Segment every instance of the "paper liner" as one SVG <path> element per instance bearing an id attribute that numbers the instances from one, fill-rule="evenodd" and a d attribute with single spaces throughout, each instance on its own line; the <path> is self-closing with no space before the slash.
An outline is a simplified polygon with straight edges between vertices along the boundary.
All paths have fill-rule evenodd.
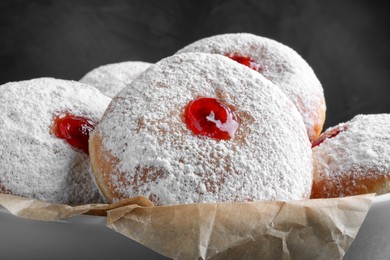
<path id="1" fill-rule="evenodd" d="M 93 215 L 106 216 L 107 211 L 110 210 L 127 205 L 135 204 L 140 206 L 147 207 L 153 206 L 153 203 L 144 197 L 143 196 L 122 200 L 118 202 L 110 204 L 89 204 L 77 206 L 71 206 L 64 204 L 53 204 L 33 199 L 5 194 L 0 194 L 0 204 L 11 213 L 16 216 L 30 219 L 46 221 L 53 221 L 85 214 Z"/>
<path id="2" fill-rule="evenodd" d="M 341 259 L 353 241 L 367 213 L 372 202 L 372 195 L 343 198 L 310 200 L 291 202 L 275 202 L 269 201 L 241 203 L 219 203 L 183 205 L 145 208 L 130 206 L 115 209 L 108 212 L 108 226 L 128 237 L 168 257 L 176 259 L 321 259 Z"/>
<path id="3" fill-rule="evenodd" d="M 52 221 L 84 214 L 107 215 L 107 223 L 110 228 L 168 257 L 176 259 L 331 259 L 341 259 L 353 241 L 372 203 L 373 194 L 332 199 L 323 199 L 288 202 L 269 201 L 234 203 L 212 203 L 154 207 L 150 201 L 143 197 L 138 197 L 111 204 L 93 204 L 77 206 L 72 206 L 61 204 L 52 204 L 32 199 L 4 194 L 0 194 L 0 204 L 16 216 L 32 219 Z"/>

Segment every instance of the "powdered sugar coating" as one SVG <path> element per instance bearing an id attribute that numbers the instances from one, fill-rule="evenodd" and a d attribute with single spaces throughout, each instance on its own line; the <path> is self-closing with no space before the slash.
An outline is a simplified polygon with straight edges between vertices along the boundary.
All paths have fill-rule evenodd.
<path id="1" fill-rule="evenodd" d="M 128 85 L 145 70 L 152 64 L 150 63 L 138 61 L 126 61 L 128 62 L 123 62 L 104 65 L 94 69 L 87 73 L 80 81 L 81 82 L 95 87 L 99 90 L 105 95 L 112 98 L 119 92 Z"/>
<path id="2" fill-rule="evenodd" d="M 89 158 L 84 152 L 76 150 L 63 140 L 56 137 L 51 133 L 51 127 L 54 118 L 58 113 L 65 112 L 87 117 L 98 122 L 111 100 L 92 87 L 76 82 L 46 78 L 41 78 L 25 81 L 8 83 L 0 86 L 0 166 L 0 185 L 3 191 L 18 195 L 55 203 L 80 204 L 98 202 L 103 200 L 92 177 Z"/>
<path id="3" fill-rule="evenodd" d="M 101 172 L 106 181 L 102 190 L 111 199 L 141 195 L 148 197 L 158 205 L 228 201 L 263 200 L 294 200 L 307 198 L 310 192 L 312 177 L 312 162 L 310 146 L 302 119 L 292 102 L 275 86 L 259 74 L 243 67 L 221 55 L 194 53 L 188 53 L 169 57 L 152 66 L 130 85 L 115 97 L 90 140 L 90 146 L 101 137 L 103 146 L 99 152 L 107 165 L 114 165 L 110 172 Z M 233 108 L 239 124 L 235 137 L 226 142 L 194 134 L 186 126 L 183 116 L 186 104 L 199 97 L 208 97 L 215 98 L 220 102 Z M 96 157 L 90 151 L 92 163 L 95 171 Z"/>
<path id="4" fill-rule="evenodd" d="M 249 57 L 258 64 L 260 65 L 260 73 L 273 83 L 281 88 L 284 93 L 290 98 L 297 107 L 303 117 L 308 133 L 309 138 L 313 140 L 320 134 L 325 118 L 325 114 L 326 108 L 322 86 L 311 68 L 300 55 L 290 48 L 280 43 L 270 39 L 246 33 L 238 33 L 234 34 L 228 34 L 218 35 L 202 39 L 191 44 L 178 51 L 177 53 L 196 52 L 212 53 L 225 55 L 234 54 L 239 54 Z"/>
<path id="5" fill-rule="evenodd" d="M 314 178 L 315 183 L 326 181 L 325 187 L 318 192 L 328 197 L 336 196 L 331 193 L 337 192 L 337 196 L 343 196 L 350 195 L 360 181 L 382 179 L 379 183 L 375 184 L 375 191 L 367 191 L 381 193 L 390 191 L 390 114 L 377 114 L 373 115 L 358 115 L 348 122 L 340 124 L 334 127 L 327 129 L 325 133 L 335 128 L 347 128 L 347 130 L 341 132 L 333 138 L 325 139 L 320 145 L 313 148 Z M 350 187 L 341 188 L 340 184 L 343 177 L 352 180 Z"/>

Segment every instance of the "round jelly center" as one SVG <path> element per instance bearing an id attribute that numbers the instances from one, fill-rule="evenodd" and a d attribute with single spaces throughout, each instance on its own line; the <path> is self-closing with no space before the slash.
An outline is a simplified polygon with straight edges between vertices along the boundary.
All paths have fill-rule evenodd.
<path id="1" fill-rule="evenodd" d="M 63 139 L 68 143 L 75 148 L 83 151 L 87 154 L 89 154 L 88 149 L 88 142 L 90 135 L 93 131 L 95 129 L 96 123 L 90 119 L 85 117 L 77 116 L 66 113 L 67 114 L 62 114 L 55 117 L 52 127 L 52 130 L 55 136 L 61 139 Z"/>
<path id="2" fill-rule="evenodd" d="M 223 104 L 214 98 L 203 97 L 192 101 L 188 104 L 185 110 L 185 122 L 187 126 L 193 133 L 197 135 L 201 135 L 209 137 L 220 140 L 228 140 L 234 137 L 235 133 L 238 128 L 238 124 L 233 113 L 228 106 Z"/>
<path id="3" fill-rule="evenodd" d="M 250 57 L 241 55 L 237 53 L 232 53 L 234 54 L 227 54 L 226 56 L 235 61 L 252 69 L 258 72 L 259 72 L 262 70 L 260 64 L 257 63 L 253 60 Z"/>
<path id="4" fill-rule="evenodd" d="M 346 131 L 347 129 L 347 127 L 345 126 L 343 127 L 337 127 L 323 133 L 319 138 L 312 142 L 312 148 L 313 148 L 320 145 L 322 143 L 327 139 L 330 139 L 335 137 L 342 132 Z"/>

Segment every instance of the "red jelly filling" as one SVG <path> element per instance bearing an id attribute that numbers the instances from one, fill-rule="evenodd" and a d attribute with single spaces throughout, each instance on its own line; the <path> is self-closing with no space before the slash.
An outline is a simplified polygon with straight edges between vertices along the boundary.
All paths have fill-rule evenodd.
<path id="1" fill-rule="evenodd" d="M 258 72 L 259 72 L 262 70 L 260 64 L 257 63 L 249 57 L 245 56 L 235 53 L 233 54 L 227 54 L 226 56 L 233 60 L 250 68 Z"/>
<path id="2" fill-rule="evenodd" d="M 72 115 L 68 113 L 64 113 L 66 114 L 61 114 L 55 117 L 52 127 L 52 131 L 56 137 L 66 140 L 69 144 L 76 148 L 81 150 L 88 154 L 89 154 L 88 149 L 88 143 L 89 137 L 95 128 L 96 124 L 95 122 L 87 118 L 79 116 Z"/>
<path id="3" fill-rule="evenodd" d="M 340 127 L 336 127 L 332 129 L 321 134 L 319 138 L 312 142 L 312 148 L 313 148 L 319 145 L 327 139 L 328 139 L 332 138 L 336 136 L 340 133 L 347 130 L 347 126 L 344 126 Z"/>
<path id="4" fill-rule="evenodd" d="M 230 108 L 213 98 L 202 97 L 192 101 L 187 105 L 184 116 L 185 118 L 185 122 L 188 128 L 193 131 L 193 133 L 197 135 L 201 135 L 221 140 L 228 140 L 235 137 L 234 135 L 238 127 L 238 124 L 233 113 Z"/>

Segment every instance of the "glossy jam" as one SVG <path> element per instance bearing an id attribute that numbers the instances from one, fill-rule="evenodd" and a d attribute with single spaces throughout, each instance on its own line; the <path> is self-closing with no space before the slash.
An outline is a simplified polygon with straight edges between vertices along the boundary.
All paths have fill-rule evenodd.
<path id="1" fill-rule="evenodd" d="M 252 69 L 258 72 L 262 72 L 260 71 L 262 70 L 260 64 L 257 63 L 249 57 L 241 55 L 237 53 L 233 53 L 231 54 L 227 54 L 226 56 L 235 61 Z"/>
<path id="2" fill-rule="evenodd" d="M 186 107 L 184 116 L 187 127 L 196 135 L 201 135 L 220 140 L 228 140 L 234 137 L 236 131 L 238 127 L 238 124 L 233 113 L 228 106 L 221 103 L 217 100 L 213 98 L 203 97 L 197 99 L 190 102 Z"/>
<path id="3" fill-rule="evenodd" d="M 90 119 L 84 117 L 72 115 L 68 113 L 57 115 L 54 119 L 52 127 L 52 131 L 56 137 L 63 139 L 68 143 L 75 148 L 83 151 L 87 154 L 89 154 L 88 149 L 88 143 L 89 137 L 95 128 L 96 123 Z"/>
<path id="4" fill-rule="evenodd" d="M 347 130 L 347 126 L 343 126 L 341 127 L 336 127 L 321 134 L 319 138 L 312 142 L 312 148 L 313 148 L 320 145 L 322 143 L 327 139 L 330 139 L 338 135 L 338 134 Z"/>

